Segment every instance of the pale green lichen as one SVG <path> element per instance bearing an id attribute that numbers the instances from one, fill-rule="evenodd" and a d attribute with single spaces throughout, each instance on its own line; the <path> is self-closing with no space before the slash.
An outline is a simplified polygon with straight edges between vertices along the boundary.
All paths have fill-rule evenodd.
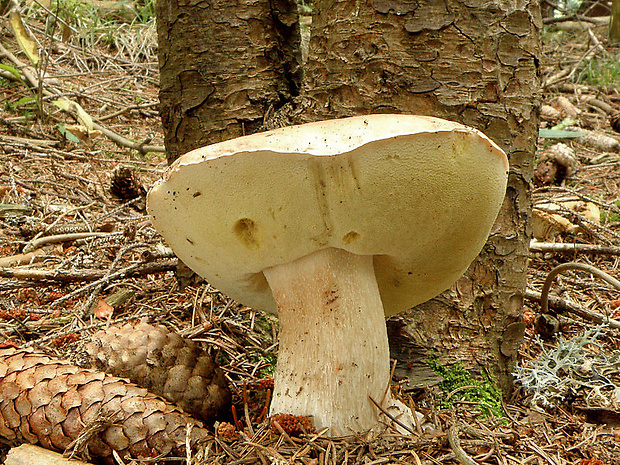
<path id="1" fill-rule="evenodd" d="M 551 350 L 546 350 L 541 340 L 537 337 L 534 341 L 541 347 L 542 353 L 538 358 L 517 366 L 514 375 L 516 380 L 528 393 L 532 394 L 531 405 L 538 408 L 557 406 L 571 397 L 582 396 L 588 406 L 597 405 L 601 406 L 620 401 L 620 384 L 618 377 L 620 370 L 620 351 L 614 351 L 610 353 L 602 348 L 599 340 L 607 331 L 606 326 L 597 326 L 585 331 L 583 335 L 565 339 L 560 336 L 557 340 L 557 347 Z"/>

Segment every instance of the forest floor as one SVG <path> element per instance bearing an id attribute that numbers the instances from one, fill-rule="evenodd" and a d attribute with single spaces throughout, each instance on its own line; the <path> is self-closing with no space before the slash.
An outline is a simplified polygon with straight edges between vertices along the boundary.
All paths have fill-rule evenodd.
<path id="1" fill-rule="evenodd" d="M 202 463 L 407 464 L 620 464 L 620 291 L 613 279 L 590 268 L 565 269 L 553 285 L 551 307 L 559 321 L 559 332 L 546 338 L 540 337 L 555 319 L 539 320 L 542 284 L 555 266 L 572 261 L 620 277 L 620 135 L 611 128 L 620 129 L 620 52 L 606 42 L 606 26 L 595 22 L 559 22 L 545 27 L 543 77 L 545 83 L 538 156 L 539 168 L 533 193 L 537 220 L 532 248 L 525 312 L 526 338 L 519 352 L 520 382 L 501 413 L 485 416 L 466 395 L 468 386 L 452 386 L 447 394 L 437 388 L 405 394 L 426 417 L 426 424 L 410 435 L 389 434 L 332 439 L 319 432 L 298 435 L 286 434 L 263 418 L 267 386 L 259 381 L 271 375 L 276 357 L 277 327 L 274 318 L 235 303 L 205 283 L 188 280 L 182 290 L 173 272 L 177 262 L 152 226 L 145 211 L 143 194 L 164 172 L 163 138 L 158 112 L 158 76 L 153 21 L 116 21 L 112 31 L 103 24 L 83 26 L 77 13 L 64 16 L 67 24 L 50 21 L 47 12 L 30 12 L 27 21 L 43 57 L 44 84 L 31 68 L 5 21 L 0 24 L 0 346 L 33 347 L 53 357 L 68 358 L 74 345 L 89 339 L 98 329 L 144 318 L 193 339 L 217 358 L 231 385 L 236 416 L 228 419 L 239 439 L 214 434 Z"/>

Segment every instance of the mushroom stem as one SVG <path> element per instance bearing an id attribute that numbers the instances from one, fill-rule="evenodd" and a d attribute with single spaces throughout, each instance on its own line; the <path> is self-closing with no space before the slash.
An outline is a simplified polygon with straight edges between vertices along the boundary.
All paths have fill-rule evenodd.
<path id="1" fill-rule="evenodd" d="M 379 422 L 380 413 L 370 400 L 369 396 L 395 416 L 404 415 L 404 423 L 412 424 L 412 412 L 401 403 L 392 399 L 388 388 L 390 375 L 389 350 L 384 312 L 374 270 L 372 256 L 353 254 L 338 248 L 327 248 L 286 264 L 266 269 L 264 274 L 270 286 L 278 308 L 280 324 L 279 349 L 273 397 L 269 414 L 285 413 L 312 416 L 316 428 L 330 427 L 331 434 L 347 434 L 371 429 Z"/>

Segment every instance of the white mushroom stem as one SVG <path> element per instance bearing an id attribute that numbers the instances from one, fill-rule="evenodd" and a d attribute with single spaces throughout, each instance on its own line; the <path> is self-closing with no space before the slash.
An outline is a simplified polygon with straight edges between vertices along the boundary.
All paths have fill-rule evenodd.
<path id="1" fill-rule="evenodd" d="M 269 414 L 285 413 L 312 416 L 316 428 L 330 427 L 331 434 L 348 434 L 372 428 L 380 421 L 381 413 L 368 397 L 373 399 L 393 415 L 410 425 L 412 421 L 411 411 L 401 403 L 392 399 L 389 390 L 390 367 L 389 350 L 384 312 L 374 272 L 372 256 L 356 255 L 337 248 L 327 248 L 289 263 L 267 269 L 264 273 L 277 303 L 280 323 L 279 348 L 274 390 Z"/>

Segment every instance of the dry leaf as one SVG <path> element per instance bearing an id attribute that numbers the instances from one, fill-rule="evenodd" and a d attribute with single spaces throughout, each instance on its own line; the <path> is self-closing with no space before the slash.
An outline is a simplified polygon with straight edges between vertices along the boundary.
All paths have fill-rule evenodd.
<path id="1" fill-rule="evenodd" d="M 91 117 L 78 103 L 71 100 L 64 98 L 56 100 L 52 103 L 62 110 L 70 113 L 78 119 L 80 123 L 88 129 L 88 131 L 93 131 L 93 122 Z"/>
<path id="2" fill-rule="evenodd" d="M 72 34 L 72 30 L 71 29 L 67 24 L 63 23 L 61 25 L 61 39 L 63 43 L 68 43 L 70 39 Z"/>
<path id="3" fill-rule="evenodd" d="M 95 130 L 90 130 L 84 125 L 79 124 L 77 125 L 67 125 L 66 130 L 70 132 L 77 138 L 81 141 L 84 142 L 90 139 L 94 139 L 99 137 L 102 135 L 101 131 Z"/>
<path id="4" fill-rule="evenodd" d="M 585 202 L 575 198 L 568 198 L 560 201 L 539 203 L 534 206 L 532 211 L 533 221 L 533 234 L 534 238 L 540 241 L 545 241 L 552 240 L 558 235 L 564 233 L 574 234 L 579 232 L 583 229 L 577 224 L 572 223 L 567 217 L 568 215 L 564 209 L 573 211 L 579 214 L 589 221 L 595 224 L 600 224 L 600 210 L 598 206 L 589 202 Z"/>
<path id="5" fill-rule="evenodd" d="M 39 59 L 36 41 L 34 39 L 26 29 L 22 21 L 21 16 L 18 11 L 14 10 L 10 12 L 9 23 L 14 34 L 21 49 L 27 56 L 33 65 L 35 66 L 39 63 Z"/>
<path id="6" fill-rule="evenodd" d="M 103 299 L 99 299 L 93 311 L 95 317 L 103 319 L 107 319 L 111 317 L 114 311 L 114 307 L 109 304 Z"/>
<path id="7" fill-rule="evenodd" d="M 555 108 L 549 105 L 542 105 L 540 111 L 540 116 L 543 121 L 556 121 L 560 120 L 562 116 L 560 112 Z"/>

